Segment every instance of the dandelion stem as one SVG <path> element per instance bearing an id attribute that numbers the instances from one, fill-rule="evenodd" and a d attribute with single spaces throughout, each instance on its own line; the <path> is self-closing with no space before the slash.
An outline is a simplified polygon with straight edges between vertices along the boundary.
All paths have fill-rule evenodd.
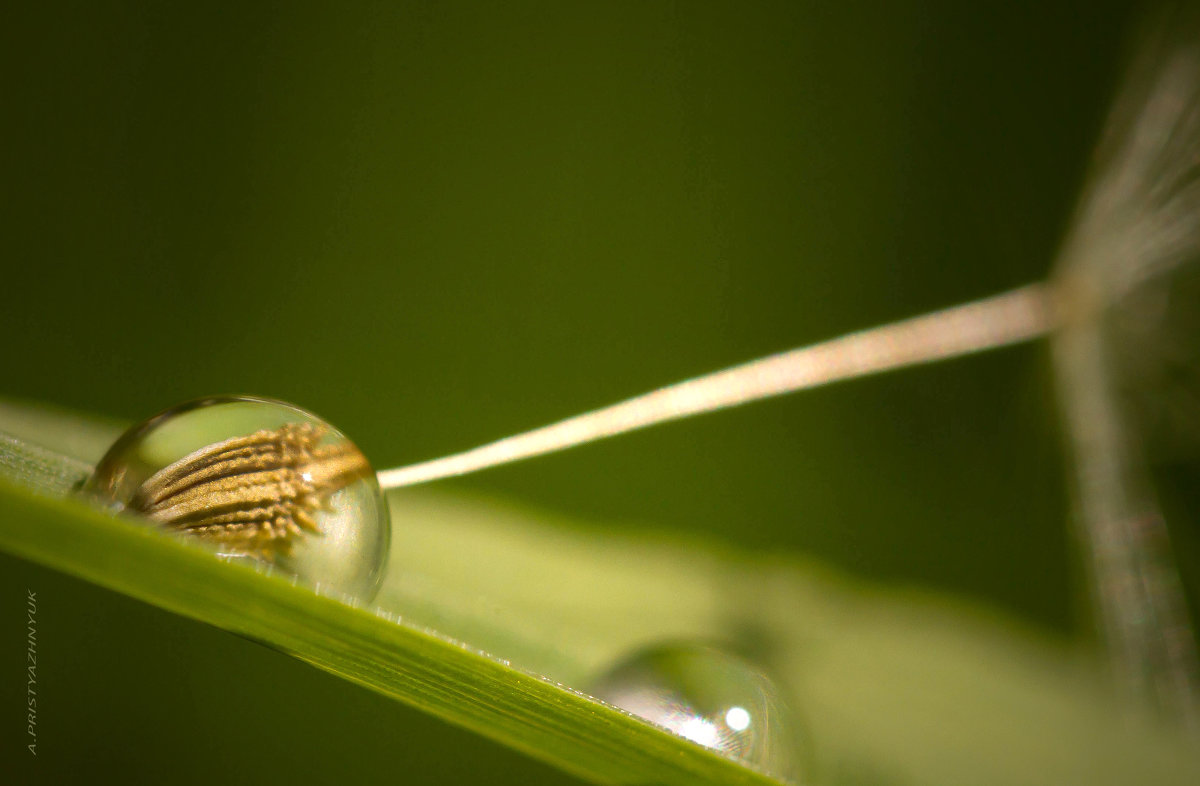
<path id="1" fill-rule="evenodd" d="M 573 447 L 665 422 L 874 373 L 951 358 L 1038 338 L 1048 333 L 1056 320 L 1047 284 L 1033 284 L 1009 292 L 777 354 L 667 386 L 621 402 L 449 456 L 380 472 L 379 480 L 384 489 L 392 489 L 465 474 Z"/>

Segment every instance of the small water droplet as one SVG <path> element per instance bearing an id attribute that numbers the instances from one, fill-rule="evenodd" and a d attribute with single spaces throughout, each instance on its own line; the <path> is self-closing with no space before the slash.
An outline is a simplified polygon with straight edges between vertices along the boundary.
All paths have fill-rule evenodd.
<path id="1" fill-rule="evenodd" d="M 798 728 L 778 687 L 763 671 L 743 659 L 713 647 L 682 643 L 655 646 L 641 651 L 614 666 L 592 689 L 593 695 L 683 737 L 745 763 L 765 773 L 794 782 L 800 781 Z"/>
<path id="2" fill-rule="evenodd" d="M 85 485 L 84 492 L 113 511 L 138 514 L 207 543 L 227 559 L 265 561 L 313 586 L 327 587 L 365 602 L 373 597 L 382 578 L 390 534 L 388 510 L 373 470 L 361 452 L 339 431 L 316 416 L 284 402 L 258 398 L 229 396 L 208 398 L 179 405 L 130 428 L 111 447 Z"/>

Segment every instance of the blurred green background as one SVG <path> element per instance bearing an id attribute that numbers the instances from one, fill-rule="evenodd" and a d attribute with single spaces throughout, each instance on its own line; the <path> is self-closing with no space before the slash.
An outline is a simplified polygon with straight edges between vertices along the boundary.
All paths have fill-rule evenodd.
<path id="1" fill-rule="evenodd" d="M 285 398 L 324 416 L 352 436 L 379 468 L 434 457 L 749 358 L 1017 286 L 1046 275 L 1077 194 L 1135 16 L 1130 3 L 943 3 L 291 3 L 238 5 L 30 4 L 6 11 L 1 53 L 5 101 L 1 393 L 135 420 L 199 394 L 241 392 Z M 442 488 L 505 497 L 572 516 L 687 531 L 759 550 L 803 553 L 875 582 L 921 586 L 981 601 L 1063 637 L 1086 630 L 1067 518 L 1064 462 L 1046 351 L 1033 346 L 784 398 L 445 483 Z M 414 782 L 571 782 L 537 763 L 228 635 L 2 558 L 5 619 L 20 619 L 25 583 L 45 593 L 46 673 L 47 756 L 139 782 L 171 777 L 318 782 L 400 775 Z M 4 757 L 20 730 L 5 729 Z"/>

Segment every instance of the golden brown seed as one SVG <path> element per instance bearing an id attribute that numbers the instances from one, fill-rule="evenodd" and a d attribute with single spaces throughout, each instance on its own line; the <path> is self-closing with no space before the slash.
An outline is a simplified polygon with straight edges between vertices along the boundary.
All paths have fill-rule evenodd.
<path id="1" fill-rule="evenodd" d="M 167 525 L 217 544 L 220 548 L 270 559 L 288 554 L 297 536 L 321 533 L 316 515 L 327 508 L 329 496 L 371 472 L 365 457 L 349 442 L 319 445 L 328 428 L 313 423 L 288 423 L 276 429 L 266 430 L 208 445 L 163 468 L 145 481 L 136 491 L 128 507 Z"/>

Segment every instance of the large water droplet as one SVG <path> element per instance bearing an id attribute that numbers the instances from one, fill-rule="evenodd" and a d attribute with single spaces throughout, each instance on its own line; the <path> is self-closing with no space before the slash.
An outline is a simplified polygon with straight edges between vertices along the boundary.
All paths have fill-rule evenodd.
<path id="1" fill-rule="evenodd" d="M 182 404 L 132 427 L 112 445 L 85 486 L 85 492 L 111 509 L 145 516 L 172 530 L 200 539 L 226 558 L 267 562 L 313 586 L 369 601 L 379 587 L 388 550 L 390 520 L 374 471 L 360 451 L 338 430 L 308 412 L 282 402 L 266 399 L 230 396 L 209 398 Z"/>
<path id="2" fill-rule="evenodd" d="M 684 643 L 663 645 L 641 651 L 616 665 L 592 689 L 593 695 L 683 737 L 741 761 L 765 773 L 794 782 L 800 779 L 798 750 L 801 744 L 798 728 L 777 685 L 761 670 L 743 659 L 711 647 Z"/>

